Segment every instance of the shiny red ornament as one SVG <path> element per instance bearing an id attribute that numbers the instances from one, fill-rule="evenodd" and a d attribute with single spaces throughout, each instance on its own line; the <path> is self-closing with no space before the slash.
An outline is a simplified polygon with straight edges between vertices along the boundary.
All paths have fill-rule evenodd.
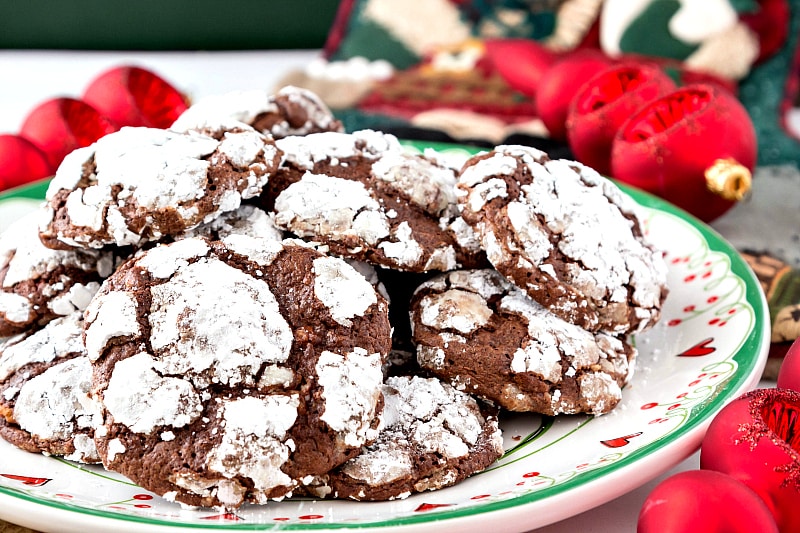
<path id="1" fill-rule="evenodd" d="M 791 345 L 785 355 L 781 364 L 777 379 L 777 388 L 788 389 L 800 392 L 800 339 L 796 339 Z"/>
<path id="2" fill-rule="evenodd" d="M 29 140 L 45 153 L 52 169 L 56 169 L 66 155 L 77 148 L 88 146 L 101 137 L 119 129 L 91 106 L 78 99 L 65 97 L 47 100 L 33 109 L 24 120 L 19 134 Z"/>
<path id="3" fill-rule="evenodd" d="M 633 114 L 646 104 L 675 90 L 674 82 L 659 67 L 637 63 L 626 63 L 603 70 L 581 86 L 570 103 L 566 121 L 567 138 L 571 149 L 577 160 L 605 175 L 611 174 L 611 155 L 612 143 L 618 130 Z"/>
<path id="4" fill-rule="evenodd" d="M 756 493 L 740 481 L 722 473 L 709 470 L 690 470 L 673 475 L 660 482 L 648 495 L 640 511 L 636 533 L 778 533 L 778 529 L 770 511 Z"/>
<path id="5" fill-rule="evenodd" d="M 747 194 L 751 187 L 752 173 L 757 157 L 757 147 L 754 126 L 746 110 L 734 96 L 719 87 L 706 84 L 691 84 L 683 87 L 646 105 L 634 114 L 618 131 L 613 142 L 611 154 L 611 173 L 614 178 L 662 197 L 707 222 L 719 217 Z"/>
<path id="6" fill-rule="evenodd" d="M 587 81 L 600 72 L 607 69 L 613 64 L 613 60 L 598 50 L 590 49 L 581 49 L 561 58 L 545 71 L 536 89 L 535 99 L 537 114 L 545 125 L 552 139 L 563 141 L 567 140 L 566 125 L 567 116 L 570 103 L 577 92 Z"/>
<path id="7" fill-rule="evenodd" d="M 741 396 L 724 407 L 711 422 L 701 446 L 700 467 L 704 469 L 722 472 L 743 482 L 760 496 L 772 513 L 781 532 L 800 531 L 800 425 L 800 393 L 789 389 L 769 388 L 752 391 Z"/>
<path id="8" fill-rule="evenodd" d="M 188 107 L 187 98 L 169 83 L 151 71 L 136 66 L 124 66 L 110 69 L 102 73 L 88 84 L 82 99 L 119 126 L 142 126 L 158 128 L 168 128 Z"/>
<path id="9" fill-rule="evenodd" d="M 557 59 L 557 54 L 536 42 L 528 39 L 485 39 L 484 44 L 487 57 L 501 77 L 514 89 L 528 96 L 534 96 L 544 73 Z"/>
<path id="10" fill-rule="evenodd" d="M 690 470 L 670 476 L 658 484 L 648 495 L 639 513 L 639 520 L 636 529 L 637 533 L 746 533 L 779 533 L 772 514 L 758 495 L 740 481 L 722 473 L 709 470 Z"/>
<path id="11" fill-rule="evenodd" d="M 8 134 L 0 134 L 0 191 L 48 177 L 54 172 L 45 154 L 32 143 L 21 136 Z"/>

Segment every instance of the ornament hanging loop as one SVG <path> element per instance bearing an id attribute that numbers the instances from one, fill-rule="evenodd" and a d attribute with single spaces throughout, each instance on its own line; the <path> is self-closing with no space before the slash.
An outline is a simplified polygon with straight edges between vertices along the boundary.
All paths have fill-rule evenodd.
<path id="1" fill-rule="evenodd" d="M 734 201 L 740 201 L 748 195 L 752 186 L 752 174 L 750 170 L 733 159 L 729 158 L 718 159 L 705 171 L 704 175 L 707 187 L 710 191 L 718 195 L 727 200 Z"/>

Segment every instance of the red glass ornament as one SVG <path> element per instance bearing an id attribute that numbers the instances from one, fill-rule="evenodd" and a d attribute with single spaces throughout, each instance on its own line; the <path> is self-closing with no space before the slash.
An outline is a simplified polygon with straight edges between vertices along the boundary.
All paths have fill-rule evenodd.
<path id="1" fill-rule="evenodd" d="M 756 162 L 757 150 L 755 131 L 747 111 L 733 95 L 715 85 L 693 84 L 681 88 L 648 104 L 635 113 L 619 130 L 613 141 L 611 156 L 612 175 L 616 179 L 658 195 L 705 221 L 710 221 L 720 216 L 746 195 L 751 185 L 752 170 Z"/>
<path id="2" fill-rule="evenodd" d="M 797 511 L 800 505 L 800 393 L 789 389 L 770 388 L 751 391 L 734 400 L 722 409 L 711 422 L 701 446 L 700 467 L 725 473 L 741 481 L 757 493 L 764 501 L 772 513 L 781 531 L 800 531 L 800 515 Z"/>
<path id="3" fill-rule="evenodd" d="M 0 190 L 11 188 L 44 178 L 53 174 L 54 170 L 49 163 L 45 154 L 32 143 L 21 136 L 8 134 L 0 134 Z"/>
<path id="4" fill-rule="evenodd" d="M 557 55 L 537 42 L 527 39 L 486 39 L 484 43 L 487 57 L 500 75 L 512 88 L 526 95 L 531 96 L 535 95 L 540 81 L 545 71 L 555 62 Z"/>
<path id="5" fill-rule="evenodd" d="M 136 66 L 124 66 L 110 69 L 102 73 L 87 86 L 82 99 L 119 126 L 144 126 L 158 128 L 168 128 L 188 107 L 187 99 L 177 89 L 151 71 Z"/>
<path id="6" fill-rule="evenodd" d="M 569 106 L 574 96 L 584 83 L 600 72 L 608 68 L 613 64 L 613 60 L 599 51 L 592 49 L 582 49 L 571 53 L 559 60 L 543 73 L 540 83 L 536 88 L 535 98 L 537 114 L 546 126 L 550 135 L 553 139 L 563 141 L 567 140 L 566 123 Z"/>
<path id="7" fill-rule="evenodd" d="M 777 379 L 777 388 L 789 389 L 800 392 L 800 339 L 797 339 L 791 344 L 782 361 Z"/>
<path id="8" fill-rule="evenodd" d="M 56 169 L 67 154 L 78 148 L 88 146 L 101 137 L 119 129 L 91 106 L 80 100 L 72 98 L 55 98 L 46 101 L 34 108 L 24 120 L 19 134 L 32 142 L 47 156 L 51 168 Z"/>
<path id="9" fill-rule="evenodd" d="M 611 173 L 611 150 L 614 137 L 625 121 L 645 104 L 673 91 L 675 87 L 674 82 L 658 67 L 635 63 L 627 63 L 606 69 L 593 77 L 581 86 L 570 103 L 566 121 L 567 139 L 576 159 L 603 174 L 607 175 Z"/>
<path id="10" fill-rule="evenodd" d="M 709 470 L 690 470 L 673 475 L 660 482 L 648 495 L 640 511 L 636 533 L 754 533 L 778 533 L 778 529 L 770 511 L 756 493 L 740 481 L 722 473 Z"/>

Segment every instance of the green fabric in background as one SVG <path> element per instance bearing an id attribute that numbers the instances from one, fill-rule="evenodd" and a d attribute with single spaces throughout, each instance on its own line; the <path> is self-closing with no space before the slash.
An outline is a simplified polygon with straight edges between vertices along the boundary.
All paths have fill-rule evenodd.
<path id="1" fill-rule="evenodd" d="M 39 49 L 128 50 L 233 50 L 256 49 L 309 49 L 322 47 L 335 16 L 339 0 L 54 0 L 0 0 L 0 48 Z"/>

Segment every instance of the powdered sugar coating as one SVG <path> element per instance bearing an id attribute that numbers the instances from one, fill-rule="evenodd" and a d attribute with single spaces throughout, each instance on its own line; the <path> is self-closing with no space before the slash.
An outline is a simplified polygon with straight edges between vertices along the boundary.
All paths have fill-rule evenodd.
<path id="1" fill-rule="evenodd" d="M 402 151 L 402 147 L 395 136 L 371 130 L 360 130 L 349 134 L 334 132 L 319 133 L 307 136 L 292 136 L 276 141 L 276 145 L 284 154 L 284 159 L 301 169 L 308 170 L 313 169 L 315 163 L 330 159 L 334 161 L 358 156 L 376 160 L 387 152 L 394 151 L 398 152 Z"/>
<path id="2" fill-rule="evenodd" d="M 352 237 L 372 246 L 389 235 L 389 224 L 378 203 L 361 183 L 344 179 L 307 173 L 300 181 L 291 185 L 275 199 L 275 222 L 278 226 L 289 230 L 300 236 L 312 236 L 325 235 L 341 240 Z"/>
<path id="3" fill-rule="evenodd" d="M 375 353 L 371 354 L 360 348 L 355 348 L 352 352 L 342 355 L 327 351 L 322 353 L 317 363 L 316 368 L 323 391 L 325 407 L 321 420 L 325 422 L 335 431 L 342 433 L 347 444 L 355 448 L 375 439 L 379 434 L 372 424 L 377 414 L 376 408 L 381 395 L 380 391 L 383 379 L 381 354 Z"/>
<path id="4" fill-rule="evenodd" d="M 373 286 L 364 276 L 349 264 L 336 258 L 322 257 L 314 260 L 314 271 L 316 275 L 314 283 L 314 293 L 325 306 L 329 309 L 334 320 L 345 326 L 349 326 L 353 323 L 349 320 L 355 316 L 361 316 L 371 306 L 377 303 L 377 295 Z"/>
<path id="5" fill-rule="evenodd" d="M 99 282 L 112 273 L 114 259 L 111 253 L 88 250 L 53 250 L 45 247 L 40 240 L 38 233 L 39 222 L 46 213 L 43 209 L 33 211 L 12 223 L 0 237 L 0 268 L 2 283 L 0 295 L 0 335 L 8 335 L 43 325 L 57 316 L 65 316 L 75 311 L 83 311 L 91 298 L 99 287 Z"/>
<path id="6" fill-rule="evenodd" d="M 366 261 L 376 265 L 413 272 L 451 270 L 462 264 L 483 264 L 484 259 L 473 233 L 460 219 L 455 191 L 456 171 L 432 156 L 416 155 L 403 151 L 394 137 L 368 130 L 349 134 L 326 133 L 283 139 L 277 142 L 286 156 L 273 184 L 275 221 L 278 226 L 301 237 L 328 245 L 332 254 Z M 270 206 L 269 195 L 264 204 Z"/>
<path id="7" fill-rule="evenodd" d="M 67 354 L 83 352 L 82 330 L 81 317 L 80 313 L 74 313 L 67 316 L 56 319 L 40 330 L 25 337 L 13 337 L 0 344 L 0 381 L 3 381 L 25 365 L 31 363 L 46 363 L 51 362 Z"/>
<path id="8" fill-rule="evenodd" d="M 601 333 L 591 333 L 560 318 L 543 307 L 497 272 L 486 270 L 452 272 L 438 276 L 420 285 L 412 302 L 413 333 L 420 365 L 457 386 L 471 386 L 469 390 L 508 409 L 520 411 L 532 410 L 548 414 L 587 412 L 597 415 L 607 412 L 620 402 L 623 384 L 628 382 L 633 370 L 633 353 L 620 339 Z M 560 389 L 574 391 L 577 387 L 578 395 L 561 393 Z"/>
<path id="9" fill-rule="evenodd" d="M 140 327 L 137 320 L 137 303 L 131 295 L 121 292 L 113 291 L 102 295 L 92 300 L 86 310 L 86 320 L 84 340 L 88 356 L 93 361 L 98 359 L 110 341 L 117 338 L 135 335 L 140 333 Z"/>
<path id="10" fill-rule="evenodd" d="M 313 92 L 293 86 L 285 86 L 275 93 L 265 90 L 238 90 L 219 95 L 208 96 L 192 104 L 172 125 L 171 129 L 179 131 L 202 130 L 209 124 L 229 123 L 232 127 L 237 122 L 254 128 L 277 139 L 293 135 L 306 135 L 321 131 L 341 131 L 341 125 L 334 117 L 323 101 Z"/>
<path id="11" fill-rule="evenodd" d="M 161 373 L 192 376 L 195 383 L 209 381 L 229 385 L 254 385 L 254 376 L 265 363 L 282 363 L 287 359 L 293 338 L 292 331 L 281 314 L 274 296 L 265 282 L 251 277 L 215 258 L 201 259 L 182 268 L 166 282 L 151 288 L 152 303 L 148 315 L 151 329 L 150 344 L 159 359 L 158 368 Z M 193 335 L 186 336 L 186 322 L 191 324 Z M 237 335 L 230 335 L 231 327 L 236 327 Z M 234 307 L 229 304 L 230 297 L 238 304 Z"/>
<path id="12" fill-rule="evenodd" d="M 77 150 L 65 157 L 48 189 L 46 196 L 52 217 L 42 228 L 42 236 L 51 246 L 100 248 L 106 245 L 138 245 L 170 235 L 176 235 L 224 212 L 238 208 L 242 199 L 258 196 L 280 156 L 273 143 L 252 129 L 225 133 L 221 140 L 196 133 L 185 133 L 147 128 L 124 128 L 100 139 L 91 146 Z"/>
<path id="13" fill-rule="evenodd" d="M 0 347 L 0 413 L 5 412 L 5 418 L 0 414 L 0 436 L 26 450 L 64 456 L 68 459 L 83 462 L 98 462 L 99 458 L 92 439 L 94 428 L 99 421 L 100 407 L 90 395 L 92 384 L 92 370 L 90 361 L 85 355 L 82 339 L 82 319 L 80 311 L 54 320 L 37 332 L 8 339 Z"/>
<path id="14" fill-rule="evenodd" d="M 96 423 L 95 418 L 99 416 L 99 407 L 90 396 L 91 384 L 91 364 L 87 357 L 76 357 L 55 365 L 27 382 L 20 390 L 16 398 L 14 416 L 20 427 L 38 438 L 49 440 L 53 439 L 64 440 L 71 438 L 76 429 L 92 429 Z"/>
<path id="15" fill-rule="evenodd" d="M 393 189 L 407 197 L 408 201 L 418 206 L 431 215 L 438 217 L 447 217 L 451 218 L 457 215 L 457 206 L 455 194 L 456 177 L 453 169 L 436 163 L 434 159 L 413 156 L 404 152 L 389 151 L 372 164 L 372 174 L 379 180 L 387 184 Z"/>
<path id="16" fill-rule="evenodd" d="M 187 232 L 184 237 L 194 237 L 201 236 L 210 239 L 219 239 L 224 241 L 232 236 L 241 235 L 257 239 L 279 241 L 283 237 L 282 232 L 274 223 L 271 217 L 264 211 L 256 206 L 245 204 L 233 211 L 224 213 L 215 219 Z"/>
<path id="17" fill-rule="evenodd" d="M 411 493 L 442 488 L 484 468 L 502 454 L 502 438 L 496 419 L 487 419 L 473 398 L 436 379 L 413 377 L 389 377 L 382 389 L 385 400 L 384 421 L 379 438 L 375 443 L 364 448 L 360 455 L 350 460 L 327 478 L 315 479 L 309 490 L 318 495 L 361 500 L 382 500 L 408 497 Z"/>
<path id="18" fill-rule="evenodd" d="M 116 271 L 96 296 L 87 314 L 86 339 L 95 354 L 96 389 L 104 412 L 97 448 L 105 466 L 130 477 L 147 489 L 168 495 L 186 504 L 236 507 L 245 502 L 262 503 L 288 495 L 304 477 L 335 467 L 376 437 L 381 403 L 382 366 L 391 344 L 387 304 L 364 277 L 342 260 L 326 256 L 306 245 L 233 233 L 220 241 L 191 236 L 140 252 Z M 106 309 L 132 318 L 139 328 L 101 323 Z M 253 257 L 242 251 L 254 251 L 260 246 L 269 246 L 269 261 L 259 252 Z M 239 249 L 226 246 L 227 237 L 236 237 Z M 345 299 L 344 292 L 357 295 L 354 302 Z"/>
<path id="19" fill-rule="evenodd" d="M 290 456 L 292 443 L 287 439 L 289 430 L 296 420 L 299 401 L 296 396 L 273 395 L 261 398 L 247 397 L 223 403 L 222 414 L 225 429 L 220 443 L 209 455 L 208 464 L 211 471 L 221 474 L 226 478 L 245 477 L 252 480 L 253 486 L 251 497 L 259 503 L 266 503 L 265 493 L 277 487 L 292 485 L 292 480 L 280 469 Z M 239 490 L 218 491 L 217 497 L 224 506 L 236 507 L 243 502 L 246 490 L 243 486 L 235 488 Z"/>
<path id="20" fill-rule="evenodd" d="M 124 424 L 136 433 L 149 433 L 158 427 L 166 426 L 177 428 L 185 426 L 198 417 L 202 411 L 200 397 L 190 381 L 175 377 L 165 377 L 156 371 L 157 362 L 147 353 L 142 352 L 117 363 L 102 397 L 103 404 L 115 423 Z"/>
<path id="21" fill-rule="evenodd" d="M 646 240 L 634 202 L 608 180 L 577 162 L 549 159 L 542 151 L 522 146 L 499 146 L 494 151 L 471 159 L 460 174 L 458 186 L 463 218 L 477 231 L 491 263 L 502 273 L 555 313 L 586 328 L 621 334 L 647 329 L 657 321 L 666 291 L 666 267 L 661 256 Z"/>

